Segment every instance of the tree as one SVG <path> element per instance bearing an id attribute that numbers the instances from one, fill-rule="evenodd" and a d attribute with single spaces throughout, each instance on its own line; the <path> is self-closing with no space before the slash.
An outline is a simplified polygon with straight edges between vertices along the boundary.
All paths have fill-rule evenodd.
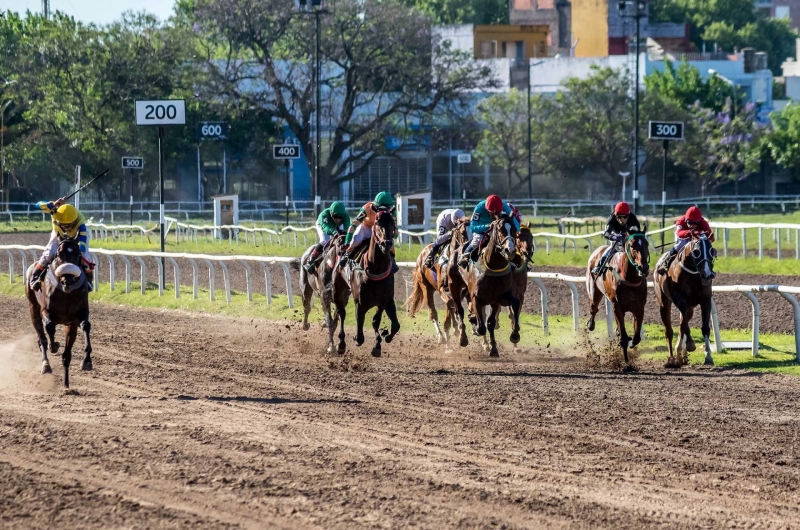
<path id="1" fill-rule="evenodd" d="M 484 127 L 481 138 L 475 153 L 478 158 L 487 158 L 491 164 L 505 169 L 507 173 L 506 189 L 505 196 L 511 196 L 512 188 L 512 175 L 520 176 L 520 172 L 527 164 L 527 108 L 525 95 L 515 89 L 511 89 L 507 94 L 499 94 L 493 95 L 481 102 L 478 107 L 478 119 Z"/>
<path id="2" fill-rule="evenodd" d="M 320 76 L 334 127 L 331 133 L 328 158 L 321 161 L 320 190 L 312 190 L 312 194 L 329 195 L 336 180 L 358 176 L 376 156 L 392 153 L 382 141 L 387 129 L 408 131 L 410 123 L 421 122 L 444 102 L 469 97 L 471 90 L 492 85 L 489 69 L 477 66 L 473 59 L 432 37 L 429 19 L 393 0 L 374 2 L 342 0 L 322 20 L 322 72 Z M 304 148 L 309 168 L 313 173 L 315 154 L 312 144 L 312 116 L 316 112 L 314 92 L 318 76 L 310 60 L 314 55 L 313 18 L 299 15 L 291 0 L 196 0 L 195 4 L 182 6 L 188 13 L 205 52 L 206 67 L 214 80 L 209 92 L 245 101 L 254 112 L 269 112 L 285 123 Z M 354 170 L 355 162 L 365 162 Z"/>
<path id="3" fill-rule="evenodd" d="M 716 76 L 711 76 L 704 80 L 698 69 L 684 60 L 676 68 L 673 62 L 669 60 L 664 60 L 664 71 L 655 71 L 644 78 L 646 93 L 651 94 L 657 94 L 677 104 L 680 108 L 687 109 L 699 102 L 701 106 L 719 111 L 723 109 L 727 100 L 731 95 L 731 87 L 724 81 Z M 737 103 L 744 106 L 744 96 L 740 94 Z"/>
<path id="4" fill-rule="evenodd" d="M 772 128 L 764 134 L 759 147 L 761 155 L 765 158 L 792 170 L 795 176 L 800 175 L 800 106 L 791 103 L 779 111 L 773 112 L 770 116 Z"/>
<path id="5" fill-rule="evenodd" d="M 489 0 L 405 0 L 406 5 L 414 7 L 429 17 L 434 23 L 444 25 L 467 24 L 485 25 L 492 24 L 508 24 L 509 7 L 507 1 Z"/>

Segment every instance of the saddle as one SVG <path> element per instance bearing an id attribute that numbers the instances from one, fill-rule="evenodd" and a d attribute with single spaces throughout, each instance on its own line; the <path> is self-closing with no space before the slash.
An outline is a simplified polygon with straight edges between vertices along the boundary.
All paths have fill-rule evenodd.
<path id="1" fill-rule="evenodd" d="M 350 257 L 354 262 L 360 263 L 362 259 L 366 254 L 369 248 L 369 240 L 363 242 L 350 253 Z"/>
<path id="2" fill-rule="evenodd" d="M 72 273 L 73 276 L 80 275 L 80 279 L 72 283 L 69 291 L 65 290 L 64 287 L 58 279 L 56 275 L 57 270 L 53 262 L 48 267 L 45 276 L 41 281 L 41 289 L 36 292 L 36 296 L 41 306 L 44 307 L 48 306 L 49 299 L 55 291 L 69 292 L 74 292 L 87 288 L 88 280 L 85 274 L 78 266 L 71 264 L 63 264 L 58 268 L 64 268 L 63 273 L 68 274 Z M 26 275 L 26 282 L 30 280 Z"/>

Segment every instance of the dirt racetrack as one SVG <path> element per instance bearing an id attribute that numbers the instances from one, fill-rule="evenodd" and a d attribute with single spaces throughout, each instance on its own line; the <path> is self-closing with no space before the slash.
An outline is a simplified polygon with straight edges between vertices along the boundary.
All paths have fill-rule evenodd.
<path id="1" fill-rule="evenodd" d="M 73 387 L 79 395 L 63 395 L 55 378 L 38 374 L 39 361 L 23 299 L 3 298 L 0 311 L 0 526 L 8 528 L 379 528 L 652 528 L 786 528 L 800 525 L 800 426 L 796 404 L 800 399 L 800 378 L 692 368 L 669 374 L 652 365 L 631 376 L 588 369 L 580 355 L 544 350 L 515 355 L 503 351 L 498 362 L 461 349 L 447 357 L 426 338 L 402 333 L 379 360 L 368 358 L 367 345 L 346 359 L 325 359 L 319 325 L 304 333 L 297 324 L 144 310 L 93 304 L 95 372 L 79 372 L 81 353 L 73 363 Z M 57 378 L 62 374 L 58 357 L 52 358 Z"/>

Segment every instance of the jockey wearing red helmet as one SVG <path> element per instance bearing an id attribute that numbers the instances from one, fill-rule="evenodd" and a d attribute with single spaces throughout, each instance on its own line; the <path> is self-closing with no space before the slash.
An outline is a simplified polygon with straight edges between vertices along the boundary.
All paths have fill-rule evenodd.
<path id="1" fill-rule="evenodd" d="M 470 224 L 470 229 L 472 233 L 472 239 L 468 246 L 463 252 L 459 263 L 462 267 L 467 265 L 472 252 L 479 247 L 484 234 L 489 230 L 491 223 L 502 216 L 508 217 L 514 224 L 516 230 L 520 230 L 520 223 L 513 215 L 512 209 L 498 196 L 492 193 L 486 200 L 479 203 L 474 209 Z"/>
<path id="2" fill-rule="evenodd" d="M 704 218 L 700 209 L 696 206 L 691 206 L 684 215 L 676 220 L 676 242 L 673 248 L 669 252 L 666 258 L 661 261 L 661 266 L 656 270 L 660 274 L 666 274 L 674 258 L 685 246 L 694 237 L 703 235 L 709 238 L 713 243 L 715 240 L 715 236 L 708 223 Z"/>
<path id="3" fill-rule="evenodd" d="M 620 202 L 615 206 L 613 214 L 608 218 L 606 228 L 602 236 L 610 242 L 610 243 L 598 262 L 591 272 L 596 276 L 602 274 L 608 262 L 614 253 L 621 250 L 620 244 L 631 233 L 640 231 L 640 226 L 637 217 L 632 213 L 629 205 L 625 202 Z"/>

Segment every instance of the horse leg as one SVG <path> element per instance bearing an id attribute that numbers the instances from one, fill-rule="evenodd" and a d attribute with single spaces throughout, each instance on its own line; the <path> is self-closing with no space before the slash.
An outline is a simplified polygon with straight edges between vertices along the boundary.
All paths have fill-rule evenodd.
<path id="1" fill-rule="evenodd" d="M 346 350 L 345 335 L 346 304 L 347 302 L 346 300 L 342 303 L 341 301 L 337 303 L 337 316 L 339 320 L 339 330 L 338 337 L 339 341 L 337 349 L 337 353 L 340 355 L 344 354 Z"/>
<path id="2" fill-rule="evenodd" d="M 45 334 L 44 325 L 42 320 L 40 307 L 36 304 L 31 303 L 30 308 L 30 314 L 33 326 L 37 335 L 39 348 L 42 354 L 42 374 L 48 374 L 53 372 L 47 356 L 48 340 Z"/>
<path id="3" fill-rule="evenodd" d="M 710 298 L 706 298 L 701 301 L 701 321 L 702 319 L 701 329 L 704 341 L 705 358 L 704 365 L 714 365 L 714 363 L 711 352 L 710 343 L 710 322 L 711 300 Z"/>
<path id="4" fill-rule="evenodd" d="M 619 332 L 619 343 L 623 353 L 625 366 L 623 370 L 627 371 L 630 369 L 628 353 L 629 337 L 627 333 L 625 322 L 625 312 L 620 303 L 613 302 L 612 304 L 617 328 Z"/>
<path id="5" fill-rule="evenodd" d="M 696 345 L 692 338 L 689 323 L 690 323 L 694 313 L 694 307 L 688 307 L 685 313 L 686 331 L 686 352 L 692 352 L 696 351 Z"/>
<path id="6" fill-rule="evenodd" d="M 453 296 L 453 300 L 456 308 L 456 314 L 458 318 L 458 322 L 460 335 L 459 343 L 460 347 L 466 347 L 469 343 L 466 331 L 465 315 L 464 308 L 461 301 L 460 296 L 460 292 L 454 294 L 458 296 Z"/>
<path id="7" fill-rule="evenodd" d="M 310 325 L 308 321 L 308 317 L 311 311 L 311 307 L 313 295 L 313 289 L 309 282 L 308 274 L 301 265 L 302 300 L 304 312 L 303 323 L 303 330 L 307 331 L 310 329 Z"/>
<path id="8" fill-rule="evenodd" d="M 499 354 L 494 333 L 500 306 L 499 304 L 491 305 L 491 311 L 487 320 L 486 328 L 488 329 L 490 344 L 490 348 L 489 357 L 499 357 Z M 482 313 L 481 317 L 483 317 Z"/>
<path id="9" fill-rule="evenodd" d="M 509 340 L 516 346 L 520 341 L 520 334 L 519 317 L 522 304 L 522 298 L 519 299 L 511 295 L 510 300 L 510 305 L 512 312 L 513 317 L 512 320 L 512 332 Z"/>
<path id="10" fill-rule="evenodd" d="M 66 325 L 66 339 L 65 348 L 62 357 L 62 365 L 64 369 L 64 387 L 69 389 L 69 371 L 72 355 L 72 348 L 76 340 L 78 328 L 75 324 Z"/>
<path id="11" fill-rule="evenodd" d="M 83 334 L 85 344 L 84 353 L 84 358 L 82 362 L 81 369 L 85 371 L 89 371 L 93 370 L 93 363 L 91 357 L 92 349 L 90 337 L 91 324 L 88 318 L 88 311 L 80 317 L 80 328 Z"/>
<path id="12" fill-rule="evenodd" d="M 446 342 L 446 338 L 443 336 L 438 317 L 438 313 L 435 306 L 435 289 L 426 282 L 425 286 L 426 294 L 426 301 L 429 312 L 429 319 L 433 324 L 435 329 L 437 340 L 439 344 Z"/>
<path id="13" fill-rule="evenodd" d="M 356 304 L 356 318 L 357 332 L 355 336 L 354 335 L 354 340 L 357 346 L 362 346 L 365 340 L 363 330 L 365 321 L 366 311 L 361 303 Z"/>
<path id="14" fill-rule="evenodd" d="M 486 317 L 485 312 L 485 306 L 480 305 L 476 301 L 474 309 L 474 314 L 476 321 L 476 334 L 480 336 L 485 336 L 487 331 Z"/>
<path id="15" fill-rule="evenodd" d="M 397 317 L 397 312 L 395 303 L 393 299 L 386 304 L 385 309 L 387 316 L 390 320 L 391 326 L 390 330 L 387 334 L 386 332 L 382 333 L 384 337 L 387 344 L 392 342 L 395 336 L 400 330 L 400 325 L 399 321 Z"/>
<path id="16" fill-rule="evenodd" d="M 596 315 L 599 311 L 600 303 L 603 298 L 603 294 L 593 282 L 592 284 L 592 288 L 590 292 L 590 315 L 589 319 L 586 324 L 588 331 L 595 331 L 595 321 Z"/>
<path id="17" fill-rule="evenodd" d="M 380 327 L 381 319 L 384 309 L 378 305 L 372 320 L 372 324 L 375 335 L 375 343 L 371 352 L 372 357 L 380 357 L 382 353 L 381 350 L 382 337 L 380 331 Z"/>
<path id="18" fill-rule="evenodd" d="M 631 347 L 636 348 L 641 341 L 642 328 L 643 324 L 644 310 L 644 304 L 642 307 L 638 309 L 633 313 L 634 323 L 634 334 Z"/>
<path id="19" fill-rule="evenodd" d="M 44 323 L 44 327 L 46 331 L 50 341 L 50 353 L 57 353 L 60 347 L 60 343 L 55 340 L 56 326 L 55 322 L 45 316 Z"/>
<path id="20" fill-rule="evenodd" d="M 672 313 L 671 312 L 672 304 L 668 300 L 664 300 L 659 308 L 662 322 L 664 326 L 666 342 L 667 341 L 669 356 L 664 368 L 673 368 L 679 366 L 675 358 L 675 354 L 673 348 L 673 340 L 674 334 L 671 322 Z"/>

